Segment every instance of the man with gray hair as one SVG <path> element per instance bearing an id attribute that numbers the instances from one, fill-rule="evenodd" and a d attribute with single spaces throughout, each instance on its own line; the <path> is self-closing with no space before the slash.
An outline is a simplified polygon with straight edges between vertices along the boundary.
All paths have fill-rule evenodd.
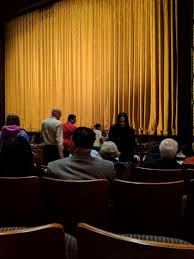
<path id="1" fill-rule="evenodd" d="M 153 158 L 153 157 L 149 159 L 144 161 L 142 164 L 142 166 L 146 168 L 161 169 L 172 169 L 181 168 L 181 165 L 176 162 L 176 155 L 178 151 L 178 144 L 174 139 L 170 138 L 165 138 L 167 139 L 162 140 L 159 146 L 160 153 L 160 157 L 158 158 Z"/>
<path id="2" fill-rule="evenodd" d="M 62 124 L 60 121 L 61 113 L 60 109 L 56 108 L 53 108 L 51 113 L 51 117 L 48 118 L 43 121 L 41 131 L 44 143 L 45 143 L 45 148 L 44 150 L 46 163 L 65 157 L 63 155 L 63 133 Z"/>

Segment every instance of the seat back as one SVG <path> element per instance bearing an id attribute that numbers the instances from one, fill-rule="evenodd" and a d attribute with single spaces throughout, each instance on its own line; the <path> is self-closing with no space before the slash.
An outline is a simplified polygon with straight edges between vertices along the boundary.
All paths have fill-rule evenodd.
<path id="1" fill-rule="evenodd" d="M 14 259 L 12 258 L 27 259 L 25 258 L 32 259 L 38 258 L 45 259 L 66 259 L 65 252 L 65 247 L 64 234 L 62 226 L 58 224 L 52 224 L 50 225 L 21 229 L 3 232 L 0 232 L 0 258 L 3 259 Z"/>
<path id="2" fill-rule="evenodd" d="M 116 173 L 116 178 L 118 179 L 125 180 L 129 180 L 131 179 L 132 169 L 132 163 L 126 162 L 115 162 L 114 165 Z"/>
<path id="3" fill-rule="evenodd" d="M 115 208 L 115 212 L 114 213 L 115 217 L 114 221 L 115 223 L 116 231 L 121 231 L 121 233 L 142 233 L 160 235 L 165 235 L 170 236 L 178 234 L 178 230 L 181 226 L 183 209 L 182 204 L 182 195 L 183 195 L 185 186 L 184 181 L 171 182 L 163 183 L 148 183 L 130 182 L 118 180 L 114 180 L 112 187 L 112 192 Z"/>
<path id="4" fill-rule="evenodd" d="M 134 168 L 133 173 L 132 180 L 138 182 L 166 182 L 183 180 L 184 178 L 184 171 L 181 169 L 155 169 L 139 167 L 135 167 L 137 168 Z"/>
<path id="5" fill-rule="evenodd" d="M 78 225 L 77 233 L 78 243 L 78 253 L 79 259 L 118 259 L 122 258 L 139 259 L 194 259 L 194 245 L 185 245 L 164 243 L 149 241 L 144 241 L 115 234 L 114 234 L 82 223 Z"/>
<path id="6" fill-rule="evenodd" d="M 84 181 L 82 180 L 78 181 L 62 180 L 43 177 L 42 180 L 42 188 L 44 209 L 48 222 L 58 222 L 64 225 L 65 231 L 70 233 L 74 233 L 76 228 L 77 223 L 83 221 L 92 224 L 96 226 L 105 227 L 107 223 L 108 205 L 108 184 L 107 180 L 88 180 Z"/>
<path id="7" fill-rule="evenodd" d="M 40 181 L 38 177 L 32 176 L 27 177 L 6 177 L 0 178 L 0 226 L 33 226 L 41 223 L 42 211 L 40 189 Z"/>

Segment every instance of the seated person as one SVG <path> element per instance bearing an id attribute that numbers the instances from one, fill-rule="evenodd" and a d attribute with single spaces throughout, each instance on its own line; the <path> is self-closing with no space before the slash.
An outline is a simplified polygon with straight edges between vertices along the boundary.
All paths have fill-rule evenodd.
<path id="1" fill-rule="evenodd" d="M 114 166 L 112 162 L 97 158 L 91 157 L 90 153 L 94 143 L 95 139 L 95 134 L 92 129 L 84 127 L 79 127 L 73 135 L 72 142 L 72 156 L 57 160 L 49 163 L 47 171 L 48 176 L 55 178 L 69 180 L 67 179 L 74 180 L 81 180 L 102 179 L 106 179 L 112 181 L 115 177 Z"/>
<path id="2" fill-rule="evenodd" d="M 102 146 L 102 141 L 101 143 L 102 135 L 101 126 L 98 122 L 97 125 L 96 123 L 94 127 L 95 139 L 96 137 L 93 147 L 98 151 L 99 151 L 101 146 Z"/>
<path id="3" fill-rule="evenodd" d="M 12 113 L 8 115 L 6 121 L 6 125 L 2 127 L 1 135 L 1 139 L 7 136 L 20 136 L 24 137 L 29 143 L 29 137 L 26 131 L 20 127 L 20 120 L 18 115 Z"/>
<path id="4" fill-rule="evenodd" d="M 170 138 L 167 138 L 162 141 L 161 142 L 159 146 L 160 153 L 160 157 L 159 158 L 155 157 L 155 158 L 153 157 L 149 159 L 142 162 L 142 167 L 148 168 L 159 169 L 173 169 L 182 168 L 181 165 L 176 162 L 176 156 L 178 149 L 178 143 L 174 140 Z"/>
<path id="5" fill-rule="evenodd" d="M 119 152 L 117 147 L 115 143 L 111 141 L 105 141 L 102 145 L 101 149 L 100 150 L 100 154 L 103 159 L 108 160 L 114 162 L 118 162 L 119 160 L 119 158 L 120 152 Z"/>
<path id="6" fill-rule="evenodd" d="M 19 177 L 35 175 L 39 176 L 41 174 L 41 170 L 37 169 L 34 165 L 33 156 L 30 144 L 29 143 L 24 137 L 20 136 L 6 136 L 1 140 L 0 147 L 0 176 L 3 177 Z"/>

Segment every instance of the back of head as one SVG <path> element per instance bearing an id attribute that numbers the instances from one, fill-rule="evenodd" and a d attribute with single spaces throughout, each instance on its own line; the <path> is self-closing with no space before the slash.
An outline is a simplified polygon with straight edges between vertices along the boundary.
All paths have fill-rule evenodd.
<path id="1" fill-rule="evenodd" d="M 98 123 L 94 125 L 94 127 L 97 131 L 98 130 L 101 128 L 101 124 Z"/>
<path id="2" fill-rule="evenodd" d="M 161 142 L 159 147 L 160 151 L 160 154 L 161 158 L 169 158 L 171 159 L 175 157 L 177 153 L 178 149 L 178 143 L 174 140 L 170 138 L 167 138 L 162 141 Z"/>
<path id="3" fill-rule="evenodd" d="M 72 114 L 69 114 L 68 117 L 68 121 L 72 122 L 70 123 L 75 123 L 76 121 L 76 115 Z"/>
<path id="4" fill-rule="evenodd" d="M 61 110 L 58 108 L 53 108 L 52 111 L 52 116 L 54 116 L 58 121 L 60 119 L 61 115 Z"/>
<path id="5" fill-rule="evenodd" d="M 20 120 L 18 115 L 13 113 L 11 115 L 10 113 L 7 117 L 6 121 L 6 125 L 13 125 L 20 126 Z"/>
<path id="6" fill-rule="evenodd" d="M 75 147 L 86 149 L 92 149 L 93 145 L 93 144 L 95 141 L 95 134 L 92 129 L 85 127 L 80 127 L 78 128 L 77 128 L 73 135 L 73 137 L 72 139 L 74 143 Z"/>
<path id="7" fill-rule="evenodd" d="M 102 145 L 101 149 L 100 150 L 100 154 L 103 159 L 112 160 L 119 156 L 120 153 L 119 152 L 117 147 L 115 143 L 111 141 L 105 141 Z"/>

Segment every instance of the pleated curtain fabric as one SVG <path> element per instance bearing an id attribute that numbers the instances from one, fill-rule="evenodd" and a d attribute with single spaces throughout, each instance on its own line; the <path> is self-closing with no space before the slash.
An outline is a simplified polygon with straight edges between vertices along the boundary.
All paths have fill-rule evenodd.
<path id="1" fill-rule="evenodd" d="M 178 69 L 178 26 L 177 17 L 178 1 L 174 0 L 65 0 L 56 3 L 47 8 L 28 13 L 7 22 L 5 28 L 5 79 L 6 113 L 15 112 L 20 116 L 22 126 L 29 131 L 39 131 L 42 119 L 49 117 L 52 107 L 59 107 L 62 111 L 62 121 L 66 121 L 68 114 L 73 113 L 77 115 L 77 125 L 92 127 L 96 123 L 101 123 L 106 129 L 114 122 L 117 115 L 120 111 L 128 112 L 130 124 L 139 133 L 151 134 L 155 133 L 160 134 L 177 133 L 178 93 L 177 85 Z"/>

